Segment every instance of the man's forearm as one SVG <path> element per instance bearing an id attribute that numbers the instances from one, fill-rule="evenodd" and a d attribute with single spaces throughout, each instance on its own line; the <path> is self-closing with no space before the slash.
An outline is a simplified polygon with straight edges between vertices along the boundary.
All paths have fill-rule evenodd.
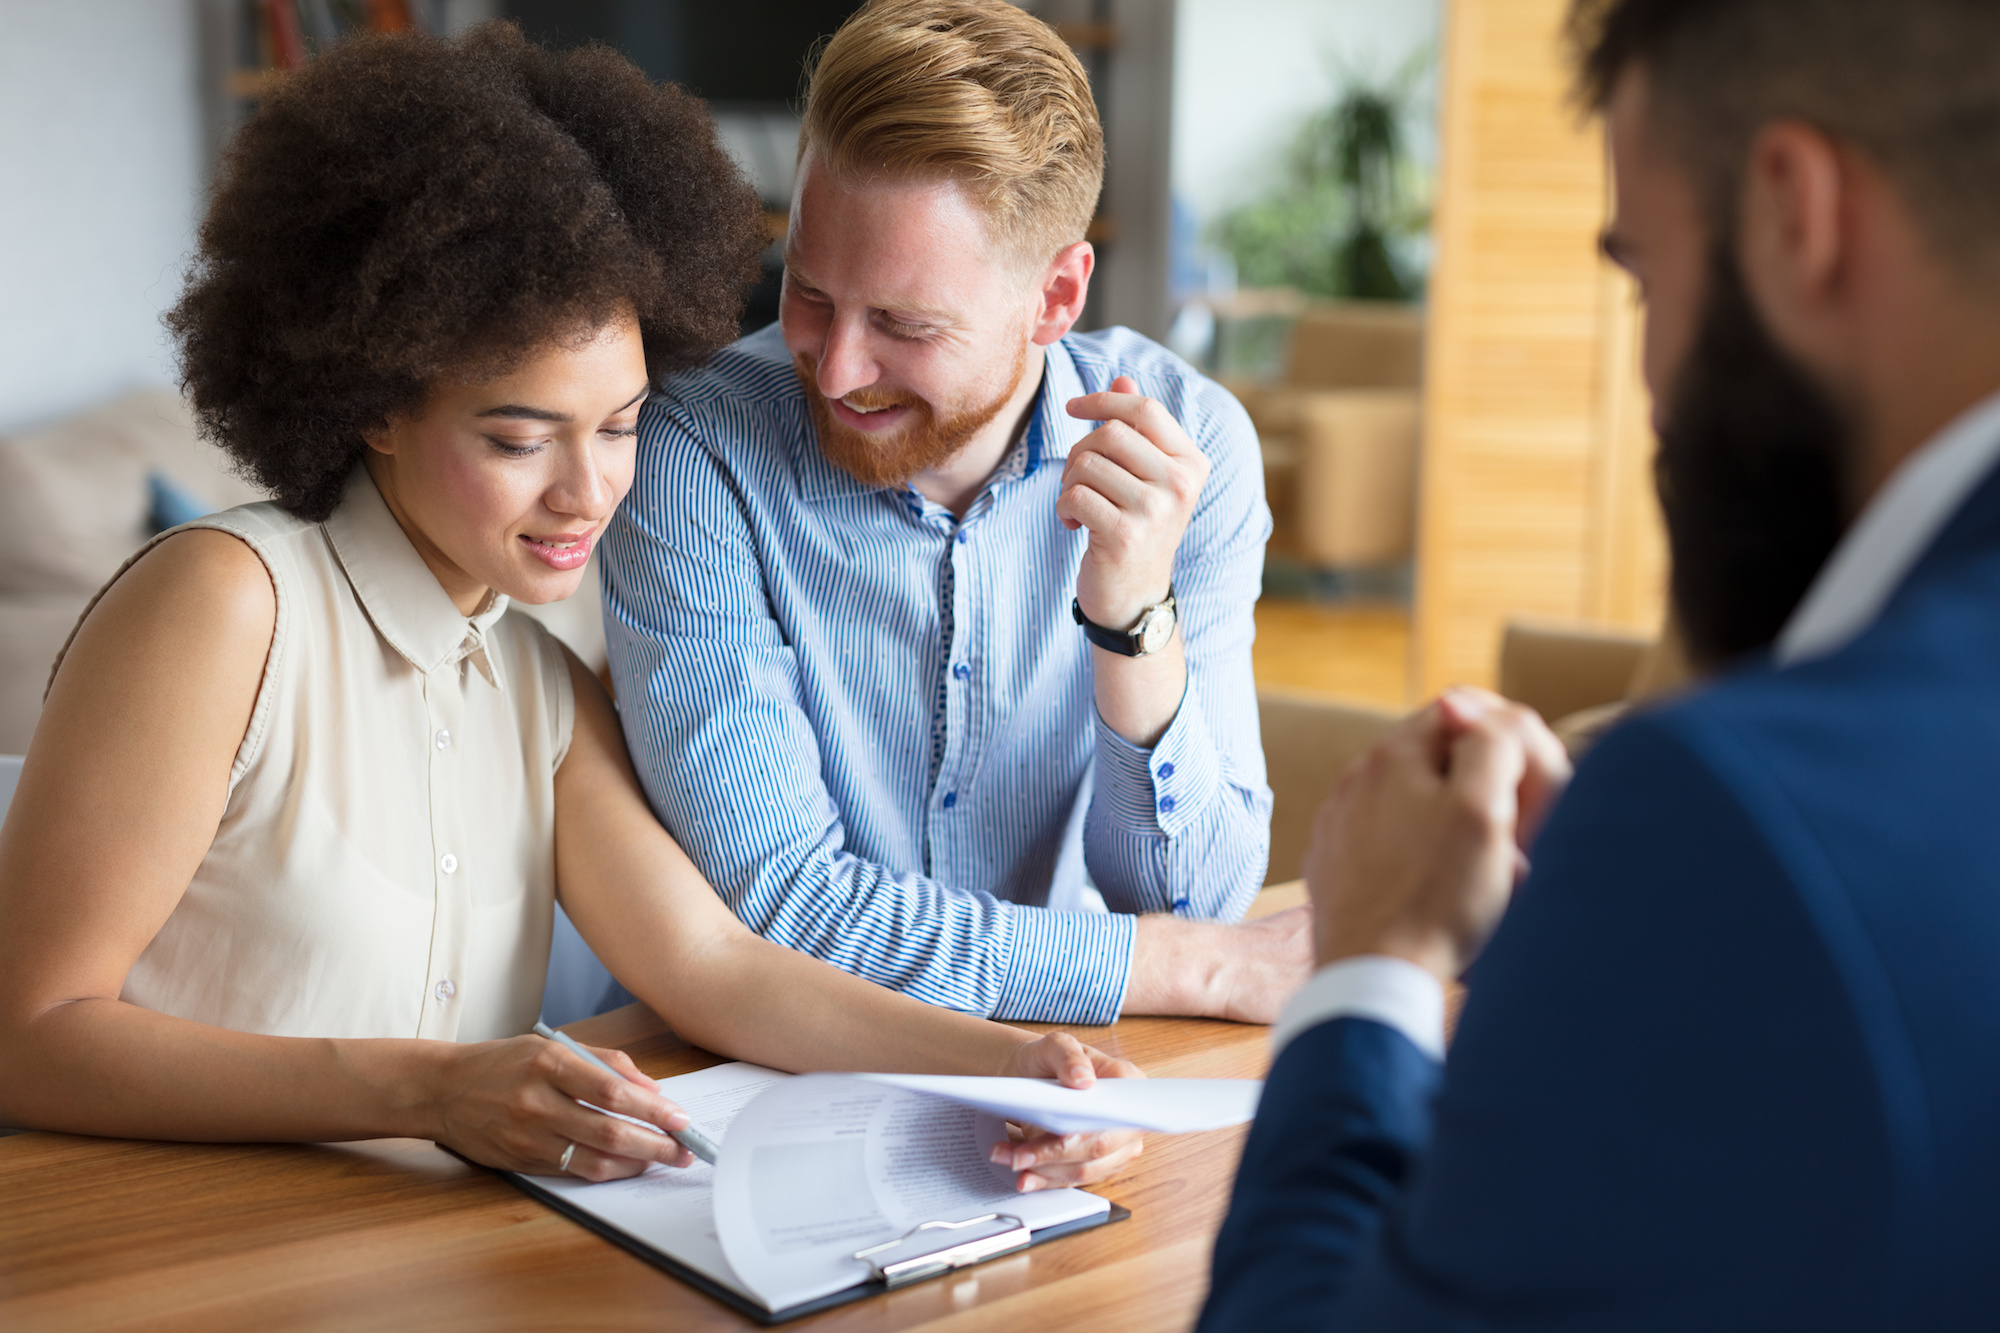
<path id="1" fill-rule="evenodd" d="M 1181 637 L 1178 633 L 1163 650 L 1143 657 L 1129 657 L 1095 646 L 1091 651 L 1095 701 L 1100 716 L 1115 733 L 1137 747 L 1149 748 L 1155 745 L 1173 722 L 1187 689 L 1188 673 Z"/>
<path id="2" fill-rule="evenodd" d="M 1006 1021 L 1102 1024 L 1116 1018 L 1127 980 L 1132 918 L 1116 914 L 1066 912 L 1000 902 L 987 894 L 954 891 L 933 880 L 895 876 L 880 866 L 820 847 L 807 862 L 789 868 L 773 861 L 771 879 L 730 886 L 718 878 L 716 888 L 738 918 L 759 935 L 930 1004 Z M 849 900 L 838 912 L 827 910 L 837 897 Z"/>
<path id="3" fill-rule="evenodd" d="M 1138 748 L 1098 718 L 1094 777 L 1085 829 L 1085 852 L 1092 879 L 1113 911 L 1135 913 L 1170 911 L 1184 918 L 1228 921 L 1240 916 L 1262 882 L 1268 850 L 1269 789 L 1241 769 L 1255 761 L 1254 706 L 1238 710 L 1232 697 L 1218 699 L 1226 723 L 1219 735 L 1207 711 L 1216 682 L 1197 682 L 1190 663 L 1188 685 L 1170 725 L 1149 749 Z"/>
<path id="4" fill-rule="evenodd" d="M 1125 1014 L 1217 1015 L 1226 984 L 1223 980 L 1228 943 L 1219 925 L 1150 914 L 1137 919 L 1132 967 L 1123 1007 Z"/>
<path id="5" fill-rule="evenodd" d="M 1234 925 L 1186 920 L 1164 915 L 1143 916 L 1136 923 L 1132 970 L 1122 1013 L 1192 1015 L 1265 1023 L 1273 1022 L 1285 1002 L 1305 980 L 1311 968 L 1310 920 L 1305 908 L 1295 908 L 1259 920 Z"/>

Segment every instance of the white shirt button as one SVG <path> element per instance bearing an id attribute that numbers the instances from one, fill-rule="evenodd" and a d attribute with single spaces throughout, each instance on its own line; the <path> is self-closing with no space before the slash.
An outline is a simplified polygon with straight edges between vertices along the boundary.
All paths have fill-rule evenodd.
<path id="1" fill-rule="evenodd" d="M 451 874 L 455 872 L 458 866 L 458 860 L 454 854 L 446 853 L 440 858 L 439 865 L 442 872 L 446 874 Z"/>
<path id="2" fill-rule="evenodd" d="M 450 1000 L 455 993 L 455 984 L 447 979 L 437 982 L 434 992 L 437 999 L 441 1002 Z"/>
<path id="3" fill-rule="evenodd" d="M 440 728 L 435 735 L 435 745 L 437 749 L 442 750 L 449 748 L 451 741 L 451 736 L 449 730 Z"/>

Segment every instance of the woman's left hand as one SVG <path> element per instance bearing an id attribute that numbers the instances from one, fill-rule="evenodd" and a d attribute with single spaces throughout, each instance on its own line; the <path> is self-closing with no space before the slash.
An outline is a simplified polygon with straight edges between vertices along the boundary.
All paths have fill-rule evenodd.
<path id="1" fill-rule="evenodd" d="M 1123 1130 L 1089 1134 L 1054 1135 L 1032 1131 L 1020 1140 L 994 1145 L 990 1160 L 1014 1171 L 1018 1190 L 1025 1192 L 1107 1181 L 1140 1155 L 1144 1143 L 1141 1131 Z M 1085 1045 L 1066 1033 L 1055 1033 L 1017 1047 L 1000 1073 L 1007 1076 L 1057 1079 L 1065 1087 L 1088 1088 L 1099 1078 L 1142 1078 L 1146 1076 L 1134 1065 Z"/>

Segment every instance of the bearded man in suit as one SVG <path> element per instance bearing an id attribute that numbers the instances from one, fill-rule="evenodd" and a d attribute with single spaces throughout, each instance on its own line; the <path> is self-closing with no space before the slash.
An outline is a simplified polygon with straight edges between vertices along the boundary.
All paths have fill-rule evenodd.
<path id="1" fill-rule="evenodd" d="M 1219 1243 L 1203 1329 L 1943 1329 L 2000 1327 L 2000 1003 L 2000 468 L 2000 8 L 1986 0 L 1583 0 L 1573 14 L 1585 94 L 1609 124 L 1617 208 L 1604 248 L 1641 281 L 1676 613 L 1712 682 L 1611 731 L 1574 775 L 1537 717 L 1483 693 L 1450 693 L 1408 722 L 1345 779 L 1322 813 L 1309 866 L 1319 969 L 1277 1027 L 1277 1056 Z M 1476 960 L 1461 1023 L 1445 1060 L 1442 987 Z"/>

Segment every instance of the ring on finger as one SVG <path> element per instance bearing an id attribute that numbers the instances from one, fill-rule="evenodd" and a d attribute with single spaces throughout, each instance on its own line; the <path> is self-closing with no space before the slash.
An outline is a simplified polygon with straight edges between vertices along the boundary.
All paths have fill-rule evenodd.
<path id="1" fill-rule="evenodd" d="M 558 1170 L 564 1173 L 569 1173 L 571 1161 L 577 1146 L 575 1142 L 569 1142 L 558 1160 Z"/>

